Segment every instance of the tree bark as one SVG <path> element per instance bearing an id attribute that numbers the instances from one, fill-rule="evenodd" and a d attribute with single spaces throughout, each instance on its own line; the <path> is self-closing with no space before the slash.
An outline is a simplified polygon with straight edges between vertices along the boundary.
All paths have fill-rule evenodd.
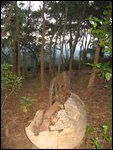
<path id="1" fill-rule="evenodd" d="M 73 38 L 72 35 L 72 29 L 71 24 L 71 20 L 69 20 L 69 24 L 70 28 L 69 32 L 70 36 L 69 45 L 71 50 Z"/>
<path id="2" fill-rule="evenodd" d="M 16 10 L 15 8 L 16 14 L 16 35 L 15 33 L 16 38 L 15 36 L 17 47 L 17 71 L 19 77 L 20 75 L 20 23 L 18 22 L 20 22 L 18 14 L 18 10 L 17 1 L 16 3 Z"/>
<path id="3" fill-rule="evenodd" d="M 89 82 L 87 88 L 87 92 L 90 92 L 94 83 L 95 78 L 96 74 L 96 68 L 94 67 L 92 71 L 92 73 L 90 77 Z M 98 63 L 99 59 L 100 48 L 97 43 L 95 54 L 94 61 L 94 65 Z"/>
<path id="4" fill-rule="evenodd" d="M 57 34 L 55 40 L 54 48 L 53 49 L 53 53 L 52 66 L 53 74 L 55 74 L 55 65 L 56 53 L 56 48 L 58 36 L 58 33 L 55 34 Z"/>
<path id="5" fill-rule="evenodd" d="M 84 49 L 83 54 L 83 61 L 86 62 L 87 60 L 87 41 L 88 35 L 88 31 L 86 31 L 85 34 L 85 43 L 84 47 L 83 51 Z"/>
<path id="6" fill-rule="evenodd" d="M 18 48 L 18 76 L 20 76 L 20 48 L 19 37 L 18 38 L 18 42 L 17 40 Z M 18 34 L 19 34 L 19 33 L 18 32 Z"/>
<path id="7" fill-rule="evenodd" d="M 81 40 L 81 43 L 79 55 L 78 67 L 79 71 L 81 67 L 81 62 L 83 58 L 82 57 L 82 49 L 83 47 L 84 35 Z"/>
<path id="8" fill-rule="evenodd" d="M 22 69 L 23 73 L 24 78 L 26 75 L 26 49 L 24 49 L 23 56 L 23 71 Z"/>
<path id="9" fill-rule="evenodd" d="M 44 15 L 45 7 L 45 1 L 43 1 L 42 15 L 43 22 L 42 23 L 42 40 L 41 53 L 41 89 L 44 89 L 44 81 L 45 83 L 44 79 L 45 81 L 44 76 L 44 51 L 45 37 L 45 19 Z"/>
<path id="10" fill-rule="evenodd" d="M 52 52 L 51 47 L 52 49 L 52 44 L 53 34 L 50 40 L 49 55 L 50 60 L 49 63 L 49 74 L 51 77 L 52 71 Z"/>

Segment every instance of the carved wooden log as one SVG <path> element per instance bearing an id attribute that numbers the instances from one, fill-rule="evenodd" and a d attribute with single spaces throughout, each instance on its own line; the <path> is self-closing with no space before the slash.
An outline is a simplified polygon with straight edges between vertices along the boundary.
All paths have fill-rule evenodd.
<path id="1" fill-rule="evenodd" d="M 85 106 L 81 99 L 75 94 L 70 92 L 69 81 L 69 79 L 65 71 L 52 80 L 50 87 L 49 93 L 50 101 L 50 106 L 46 111 L 42 110 L 39 110 L 36 114 L 33 121 L 30 124 L 25 130 L 28 137 L 34 145 L 41 149 L 60 149 L 64 148 L 69 149 L 73 148 L 78 145 L 81 141 L 85 133 L 86 129 L 86 121 L 87 123 L 86 115 L 86 111 Z"/>
<path id="2" fill-rule="evenodd" d="M 39 131 L 39 128 L 43 121 L 44 114 L 44 110 L 41 109 L 37 111 L 34 117 L 33 121 L 31 125 L 31 129 L 34 134 L 37 135 Z"/>
<path id="3" fill-rule="evenodd" d="M 49 127 L 51 120 L 52 115 L 56 112 L 60 110 L 62 107 L 63 109 L 63 105 L 58 102 L 55 102 L 52 106 L 51 104 L 51 108 L 50 106 L 49 109 L 45 111 L 41 109 L 38 111 L 37 111 L 33 120 L 32 131 L 35 135 L 38 135 L 39 132 L 45 130 L 47 130 Z"/>
<path id="4" fill-rule="evenodd" d="M 40 129 L 38 130 L 42 131 L 47 130 L 49 128 L 52 115 L 56 112 L 58 112 L 62 107 L 63 109 L 63 105 L 58 102 L 55 102 L 54 104 L 50 106 L 50 108 L 46 111 L 44 115 L 42 124 L 40 125 Z"/>
<path id="5" fill-rule="evenodd" d="M 78 146 L 81 142 L 84 136 L 86 129 L 86 121 L 87 123 L 86 115 L 86 111 L 85 106 L 81 99 L 75 94 L 71 93 L 71 95 L 64 104 L 64 108 L 62 109 L 61 109 L 54 104 L 53 108 L 54 107 L 55 107 L 52 111 L 52 106 L 51 109 L 45 112 L 46 116 L 51 118 L 55 112 L 57 119 L 56 121 L 55 119 L 55 124 L 53 125 L 47 125 L 46 123 L 48 129 L 41 131 L 40 130 L 38 135 L 34 135 L 34 134 L 31 129 L 32 121 L 31 124 L 25 129 L 28 137 L 34 145 L 41 149 L 72 149 Z M 56 110 L 57 110 L 60 109 L 56 114 L 55 111 Z M 52 120 L 54 118 L 53 116 Z"/>

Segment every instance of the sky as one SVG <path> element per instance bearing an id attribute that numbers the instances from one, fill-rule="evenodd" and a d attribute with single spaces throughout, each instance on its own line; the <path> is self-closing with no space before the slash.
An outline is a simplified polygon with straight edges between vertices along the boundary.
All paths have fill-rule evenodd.
<path id="1" fill-rule="evenodd" d="M 39 9 L 39 5 L 41 5 L 41 1 L 31 1 L 33 6 L 32 5 L 32 10 L 37 11 L 35 10 Z"/>
<path id="2" fill-rule="evenodd" d="M 32 11 L 37 11 L 38 10 L 40 5 L 41 5 L 42 1 L 19 1 L 18 2 L 19 5 L 20 3 L 21 2 L 25 3 L 25 7 L 24 8 L 29 6 L 29 3 L 31 3 L 32 8 L 31 6 Z"/>

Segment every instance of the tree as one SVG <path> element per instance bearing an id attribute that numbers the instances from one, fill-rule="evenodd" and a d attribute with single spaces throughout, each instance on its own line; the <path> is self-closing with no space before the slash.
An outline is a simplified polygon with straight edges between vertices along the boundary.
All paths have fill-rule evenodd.
<path id="1" fill-rule="evenodd" d="M 11 18 L 14 7 L 15 7 L 16 1 L 13 1 L 10 7 L 8 15 L 5 19 L 4 17 L 3 24 L 4 26 L 2 30 L 1 37 L 1 39 L 4 35 L 5 37 L 5 32 L 7 28 L 9 22 Z"/>
<path id="2" fill-rule="evenodd" d="M 67 11 L 67 5 L 65 1 L 65 14 L 64 25 L 63 34 L 63 38 L 61 48 L 60 54 L 58 62 L 58 74 L 60 74 L 61 63 L 62 61 L 63 48 L 65 35 L 66 29 L 67 17 L 67 13 L 68 9 Z"/>
<path id="3" fill-rule="evenodd" d="M 23 77 L 27 76 L 26 75 L 26 49 L 24 49 L 23 52 L 23 67 L 22 71 L 23 73 Z"/>
<path id="4" fill-rule="evenodd" d="M 59 20 L 58 21 L 59 17 L 59 13 L 61 5 L 60 4 L 58 5 L 57 14 L 55 11 L 56 15 L 55 13 L 56 24 L 54 25 L 52 25 L 51 32 L 53 32 L 49 34 L 53 34 L 52 35 L 50 39 L 50 48 L 49 46 L 50 51 L 49 55 L 50 59 L 49 66 L 49 71 L 50 77 L 52 73 L 53 75 L 55 64 L 54 60 L 55 60 L 55 50 L 58 36 L 57 32 Z M 52 41 L 55 35 L 55 33 L 56 35 L 57 33 L 56 38 L 53 51 L 54 51 L 54 54 L 52 51 L 52 44 L 53 42 Z M 49 2 L 52 3 L 54 4 L 54 2 Z M 50 29 L 50 25 L 49 23 L 49 27 Z M 50 18 L 51 20 L 51 15 Z M 51 13 L 50 11 L 49 13 Z"/>
<path id="5" fill-rule="evenodd" d="M 45 1 L 43 1 L 42 14 L 42 20 L 43 18 L 42 27 L 42 40 L 41 53 L 41 86 L 42 90 L 44 87 L 44 79 L 45 81 L 44 76 L 44 50 L 45 38 L 44 40 L 45 36 L 45 19 L 44 15 L 45 7 Z"/>
<path id="6" fill-rule="evenodd" d="M 95 79 L 96 73 L 96 68 L 94 67 L 92 71 L 92 73 L 89 80 L 87 88 L 88 93 L 90 91 L 93 85 Z M 96 47 L 94 61 L 94 65 L 96 65 L 97 64 L 99 60 L 100 47 L 97 43 Z"/>
<path id="7" fill-rule="evenodd" d="M 81 16 L 81 17 L 78 22 L 77 27 L 77 29 L 75 33 L 75 37 L 74 42 L 70 50 L 70 54 L 69 67 L 69 75 L 71 72 L 72 66 L 73 58 L 75 50 L 77 43 L 79 35 L 80 27 L 83 20 L 84 15 L 86 10 L 86 7 L 88 2 L 86 1 L 84 1 L 83 10 Z"/>
<path id="8" fill-rule="evenodd" d="M 2 47 L 9 47 L 8 53 L 9 51 L 11 58 L 11 62 L 16 73 L 20 74 L 20 58 L 23 52 L 25 57 L 25 53 L 22 51 L 26 51 L 26 65 L 29 60 L 27 58 L 29 54 L 31 61 L 35 66 L 36 70 L 41 63 L 41 79 L 42 77 L 41 83 L 44 78 L 44 69 L 46 66 L 49 67 L 49 74 L 51 75 L 54 71 L 56 67 L 56 61 L 58 53 L 56 52 L 60 52 L 60 56 L 58 62 L 58 73 L 63 69 L 64 61 L 67 62 L 66 68 L 72 69 L 73 62 L 76 45 L 79 43 L 80 39 L 86 38 L 87 42 L 87 34 L 94 35 L 89 32 L 89 27 L 93 27 L 89 20 L 85 20 L 91 13 L 93 17 L 99 17 L 101 20 L 102 11 L 105 6 L 108 2 L 97 2 L 99 3 L 93 1 L 89 2 L 83 1 L 66 1 L 68 2 L 60 1 L 45 1 L 44 11 L 45 17 L 43 14 L 43 8 L 36 11 L 31 10 L 30 2 L 27 9 L 21 6 L 24 4 L 19 5 L 15 5 L 14 9 L 6 29 L 5 32 L 9 33 L 8 39 L 2 39 Z M 2 8 L 2 25 L 3 23 L 3 18 L 7 18 L 7 12 L 10 12 L 10 7 L 12 3 L 7 1 L 2 3 L 3 10 Z M 85 50 L 84 56 L 86 57 L 88 44 L 86 41 L 84 47 L 83 42 L 81 42 L 81 51 Z M 66 50 L 66 56 L 63 54 L 63 47 L 65 43 Z M 24 72 L 25 62 L 24 60 L 23 67 L 23 74 Z M 47 64 L 45 67 L 44 62 L 47 59 Z M 2 48 L 2 54 L 5 54 L 4 51 Z M 70 52 L 70 58 L 67 56 Z M 66 12 L 66 6 L 67 8 L 67 15 Z M 102 4 L 100 9 L 100 3 Z M 38 59 L 41 59 L 40 63 Z M 83 60 L 83 64 L 84 62 L 86 60 Z M 31 62 L 32 68 L 33 66 Z"/>
<path id="9" fill-rule="evenodd" d="M 112 51 L 112 34 L 111 29 L 112 31 L 111 26 L 112 25 L 111 16 L 112 8 L 111 3 L 110 3 L 103 12 L 103 16 L 100 18 L 90 16 L 89 19 L 92 24 L 93 27 L 91 29 L 92 32 L 97 39 L 98 37 L 98 46 L 97 44 L 95 55 L 93 67 L 94 67 L 90 78 L 89 81 L 87 88 L 88 92 L 92 90 L 91 89 L 93 85 L 96 73 L 99 67 L 100 71 L 99 69 L 100 72 L 103 65 L 102 63 L 98 64 L 99 57 L 100 51 L 100 47 L 104 46 L 105 47 L 105 51 L 109 52 L 110 56 L 112 57 L 111 53 Z M 110 70 L 106 68 L 102 71 L 102 75 L 101 76 L 106 79 L 109 80 L 111 79 L 112 74 Z M 99 26 L 98 23 L 101 23 Z M 105 69 L 105 73 L 104 71 Z"/>

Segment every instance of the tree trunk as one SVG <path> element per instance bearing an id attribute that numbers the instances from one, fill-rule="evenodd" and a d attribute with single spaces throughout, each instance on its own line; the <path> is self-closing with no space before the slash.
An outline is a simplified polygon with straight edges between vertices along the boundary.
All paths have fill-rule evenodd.
<path id="1" fill-rule="evenodd" d="M 103 47 L 100 47 L 99 60 L 99 61 L 101 64 L 104 60 L 104 54 Z"/>
<path id="2" fill-rule="evenodd" d="M 44 81 L 45 83 L 44 79 L 45 81 L 44 76 L 44 50 L 45 38 L 44 40 L 45 36 L 45 19 L 44 15 L 45 7 L 45 1 L 43 1 L 42 15 L 43 22 L 42 23 L 42 40 L 41 53 L 41 89 L 44 89 Z"/>
<path id="3" fill-rule="evenodd" d="M 20 76 L 20 44 L 19 40 L 20 42 L 19 32 L 19 28 L 18 19 L 17 21 L 17 33 L 16 37 L 17 35 L 16 41 L 17 39 L 16 43 L 17 41 L 17 62 L 18 60 L 17 64 L 17 68 L 18 76 Z"/>
<path id="4" fill-rule="evenodd" d="M 56 48 L 58 36 L 58 32 L 55 39 L 55 42 L 53 50 L 53 55 L 52 64 L 53 76 L 55 73 L 55 65 L 56 53 Z"/>
<path id="5" fill-rule="evenodd" d="M 67 70 L 68 66 L 69 55 L 67 47 L 67 43 L 65 41 L 65 56 L 66 54 L 65 59 L 65 66 Z"/>
<path id="6" fill-rule="evenodd" d="M 84 47 L 83 51 L 84 49 L 83 54 L 83 60 L 86 64 L 87 60 L 87 40 L 88 36 L 88 32 L 89 31 L 85 32 L 85 43 Z"/>
<path id="7" fill-rule="evenodd" d="M 19 40 L 19 36 L 18 38 L 18 42 L 17 40 L 18 46 L 18 76 L 20 76 L 20 47 L 19 43 L 20 45 Z"/>
<path id="8" fill-rule="evenodd" d="M 68 12 L 66 3 L 65 1 L 65 18 L 64 25 L 63 34 L 63 38 L 61 48 L 60 56 L 58 62 L 58 74 L 60 74 L 61 66 L 62 58 L 63 48 L 65 35 L 66 30 L 67 16 L 67 10 Z"/>
<path id="9" fill-rule="evenodd" d="M 84 35 L 81 40 L 81 43 L 79 55 L 78 67 L 79 71 L 81 67 L 82 58 L 83 60 L 82 55 L 82 51 L 84 39 Z"/>
<path id="10" fill-rule="evenodd" d="M 78 40 L 80 27 L 85 13 L 87 4 L 89 2 L 85 1 L 84 0 L 84 5 L 81 17 L 78 23 L 77 30 L 77 32 L 75 32 L 75 37 L 74 42 L 70 50 L 70 54 L 69 67 L 69 75 L 70 75 L 72 67 L 73 59 L 75 50 Z"/>
<path id="11" fill-rule="evenodd" d="M 26 75 L 26 49 L 24 49 L 23 56 L 23 71 L 22 69 L 23 73 L 23 77 L 27 76 Z"/>
<path id="12" fill-rule="evenodd" d="M 87 91 L 90 92 L 94 83 L 95 78 L 96 74 L 96 68 L 94 67 L 92 71 L 92 73 L 90 77 L 89 82 L 87 87 Z M 100 48 L 97 43 L 95 54 L 94 61 L 94 65 L 98 63 L 99 59 Z"/>
<path id="13" fill-rule="evenodd" d="M 71 50 L 73 38 L 72 35 L 72 29 L 71 24 L 71 20 L 69 20 L 70 30 L 69 29 L 70 37 L 69 44 Z"/>
<path id="14" fill-rule="evenodd" d="M 17 57 L 16 48 L 16 43 L 14 39 L 11 44 L 10 50 L 11 62 L 12 66 L 13 64 L 13 69 L 12 67 L 13 73 L 15 73 L 16 75 L 17 71 L 16 58 Z"/>
<path id="15" fill-rule="evenodd" d="M 19 77 L 20 75 L 20 26 L 19 22 L 20 22 L 18 14 L 18 10 L 17 1 L 16 4 L 16 32 L 15 36 L 17 48 L 17 71 Z"/>
<path id="16" fill-rule="evenodd" d="M 51 50 L 52 46 L 52 44 L 53 34 L 50 40 L 49 55 L 50 60 L 49 63 L 49 76 L 51 76 L 52 72 L 52 48 Z"/>

